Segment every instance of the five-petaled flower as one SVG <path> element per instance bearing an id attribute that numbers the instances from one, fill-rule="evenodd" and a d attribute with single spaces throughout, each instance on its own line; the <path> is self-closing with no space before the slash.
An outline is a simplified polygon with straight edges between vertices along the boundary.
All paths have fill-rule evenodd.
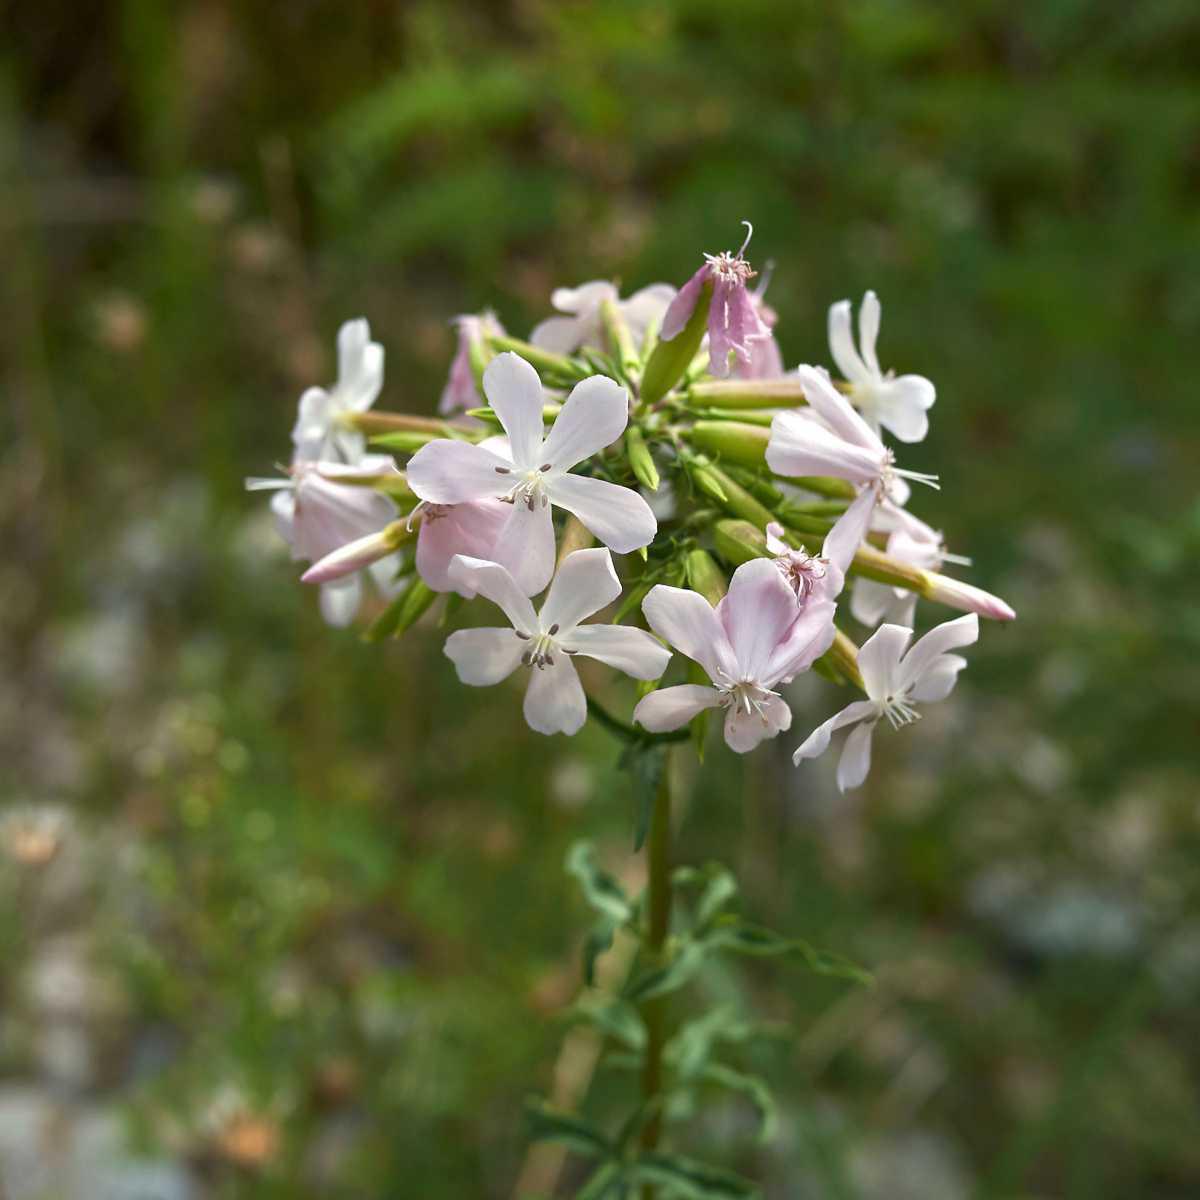
<path id="1" fill-rule="evenodd" d="M 421 447 L 408 465 L 407 479 L 416 496 L 433 504 L 453 504 L 492 497 L 508 502 L 511 511 L 488 558 L 507 567 L 526 596 L 544 589 L 554 569 L 555 551 L 552 505 L 573 513 L 602 542 L 617 553 L 627 553 L 651 543 L 658 525 L 646 501 L 637 492 L 598 478 L 569 473 L 571 468 L 610 445 L 624 432 L 628 419 L 628 398 L 623 386 L 600 374 L 580 381 L 568 397 L 547 436 L 542 429 L 543 390 L 535 368 L 514 353 L 502 353 L 490 362 L 482 379 L 485 393 L 508 436 L 508 445 L 489 439 L 488 446 L 441 438 Z"/>
<path id="2" fill-rule="evenodd" d="M 872 490 L 878 499 L 902 505 L 910 495 L 906 479 L 937 487 L 936 476 L 896 468 L 894 453 L 844 397 L 837 392 L 824 369 L 804 365 L 796 371 L 809 406 L 808 410 L 783 410 L 773 418 L 766 453 L 767 465 L 777 474 L 794 477 L 832 476 Z"/>
<path id="3" fill-rule="evenodd" d="M 855 347 L 851 326 L 851 303 L 847 299 L 831 305 L 828 317 L 828 332 L 830 349 L 835 362 L 850 385 L 850 396 L 868 424 L 875 431 L 885 427 L 900 441 L 911 443 L 923 440 L 928 430 L 928 410 L 936 400 L 935 385 L 925 377 L 910 374 L 897 377 L 890 371 L 885 374 L 880 367 L 875 350 L 880 323 L 881 307 L 875 292 L 866 291 L 859 312 L 859 348 Z"/>
<path id="4" fill-rule="evenodd" d="M 705 262 L 676 294 L 663 319 L 660 337 L 665 341 L 672 341 L 685 327 L 691 318 L 705 286 L 711 283 L 712 293 L 707 324 L 709 344 L 709 371 L 718 378 L 729 377 L 731 354 L 749 367 L 753 359 L 755 342 L 771 340 L 772 336 L 746 283 L 756 274 L 743 256 L 753 231 L 748 222 L 744 222 L 749 230 L 745 242 L 736 254 L 727 251 L 716 255 L 704 254 Z"/>
<path id="5" fill-rule="evenodd" d="M 654 632 L 705 669 L 712 686 L 688 684 L 662 688 L 644 697 L 634 710 L 634 720 L 653 733 L 677 729 L 708 708 L 725 708 L 724 738 L 732 749 L 742 754 L 791 726 L 791 712 L 774 688 L 807 668 L 826 651 L 834 638 L 833 604 L 798 605 L 796 592 L 772 559 L 758 559 L 741 565 L 734 574 L 727 594 L 714 608 L 698 592 L 662 585 L 654 586 L 643 602 L 643 611 Z"/>
<path id="6" fill-rule="evenodd" d="M 293 429 L 294 457 L 296 461 L 342 461 L 355 465 L 365 453 L 365 435 L 348 425 L 347 418 L 370 409 L 378 396 L 383 382 L 384 352 L 381 344 L 371 341 L 368 320 L 361 318 L 345 322 L 338 331 L 338 375 L 336 384 L 330 389 L 311 387 L 300 398 L 297 420 Z"/>
<path id="7" fill-rule="evenodd" d="M 616 285 L 607 281 L 591 281 L 574 288 L 556 288 L 552 294 L 551 304 L 561 315 L 550 317 L 537 324 L 529 338 L 534 346 L 559 354 L 572 354 L 583 345 L 602 346 L 605 342 L 601 310 L 605 300 L 611 301 L 628 328 L 636 346 L 641 347 L 648 328 L 659 325 L 676 292 L 671 285 L 660 283 L 648 285 L 621 301 Z"/>
<path id="8" fill-rule="evenodd" d="M 587 720 L 586 697 L 572 660 L 577 655 L 594 658 L 640 680 L 658 679 L 666 668 L 671 653 L 646 631 L 619 625 L 580 623 L 619 597 L 621 587 L 606 548 L 579 550 L 568 555 L 555 575 L 539 613 L 505 568 L 495 563 L 459 555 L 450 567 L 451 578 L 461 590 L 482 595 L 503 610 L 512 628 L 474 628 L 455 631 L 444 646 L 462 682 L 476 687 L 497 684 L 522 666 L 530 669 L 523 713 L 530 727 L 541 734 L 576 733 Z"/>
<path id="9" fill-rule="evenodd" d="M 948 651 L 974 643 L 978 636 L 978 616 L 972 613 L 935 627 L 909 648 L 912 629 L 885 623 L 864 643 L 857 657 L 868 699 L 852 703 L 813 731 L 793 755 L 794 763 L 821 755 L 828 747 L 832 732 L 849 725 L 856 725 L 845 741 L 837 770 L 837 785 L 842 791 L 859 786 L 869 773 L 873 730 L 880 719 L 886 718 L 894 729 L 919 719 L 916 704 L 944 699 L 953 688 L 960 670 L 967 665 L 965 659 Z"/>

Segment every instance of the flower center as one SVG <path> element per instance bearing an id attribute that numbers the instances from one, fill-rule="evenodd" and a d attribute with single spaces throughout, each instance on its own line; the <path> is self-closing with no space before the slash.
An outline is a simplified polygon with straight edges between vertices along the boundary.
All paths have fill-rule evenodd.
<path id="1" fill-rule="evenodd" d="M 802 604 L 811 595 L 818 581 L 825 578 L 828 560 L 815 556 L 809 556 L 802 546 L 798 551 L 793 551 L 775 558 L 776 564 L 795 593 L 798 601 Z"/>
<path id="2" fill-rule="evenodd" d="M 895 452 L 890 448 L 886 448 L 880 470 L 878 485 L 882 495 L 899 503 L 893 493 L 898 478 L 924 484 L 936 490 L 940 490 L 939 477 L 935 474 L 918 472 L 900 468 L 895 465 Z"/>
<path id="3" fill-rule="evenodd" d="M 747 716 L 757 716 L 765 726 L 769 724 L 767 709 L 773 698 L 778 698 L 778 694 L 750 680 L 730 682 L 719 687 L 722 696 L 721 707 L 741 711 Z"/>
<path id="4" fill-rule="evenodd" d="M 893 729 L 897 729 L 920 719 L 920 714 L 908 699 L 908 689 L 904 691 L 887 695 L 878 705 L 881 714 L 886 717 Z"/>
<path id="5" fill-rule="evenodd" d="M 749 263 L 739 255 L 727 251 L 716 255 L 704 255 L 705 259 L 709 265 L 711 273 L 715 278 L 727 283 L 745 283 L 756 275 Z"/>
<path id="6" fill-rule="evenodd" d="M 562 648 L 556 639 L 560 626 L 556 623 L 547 630 L 531 634 L 514 629 L 515 635 L 520 639 L 529 643 L 521 659 L 523 665 L 544 669 L 555 665 L 554 653 L 559 652 L 570 657 L 575 651 Z"/>
<path id="7" fill-rule="evenodd" d="M 495 470 L 498 475 L 509 477 L 513 484 L 507 493 L 499 498 L 504 502 L 512 504 L 523 503 L 532 512 L 539 506 L 546 507 L 549 502 L 544 486 L 545 476 L 552 468 L 552 463 L 545 463 L 538 468 L 529 470 L 522 470 L 518 468 L 496 467 Z"/>

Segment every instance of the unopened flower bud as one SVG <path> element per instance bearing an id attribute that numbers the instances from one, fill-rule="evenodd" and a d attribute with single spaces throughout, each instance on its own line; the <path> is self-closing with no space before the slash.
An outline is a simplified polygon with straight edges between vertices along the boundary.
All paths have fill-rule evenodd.
<path id="1" fill-rule="evenodd" d="M 723 519 L 716 522 L 713 530 L 714 544 L 718 553 L 723 560 L 735 566 L 759 557 L 766 557 L 770 555 L 762 529 L 745 520 Z"/>
<path id="2" fill-rule="evenodd" d="M 687 390 L 687 402 L 694 407 L 718 407 L 732 409 L 768 409 L 799 406 L 808 403 L 798 376 L 773 379 L 753 379 L 704 380 L 692 383 Z"/>
<path id="3" fill-rule="evenodd" d="M 995 620 L 1010 621 L 1016 618 L 1015 610 L 1002 599 L 975 586 L 934 572 L 925 571 L 924 576 L 924 586 L 919 590 L 925 598 L 939 602 L 961 611 L 970 612 Z"/>
<path id="4" fill-rule="evenodd" d="M 771 430 L 767 428 L 742 422 L 724 421 L 696 421 L 689 434 L 691 443 L 697 448 L 728 461 L 748 467 L 763 467 Z"/>
<path id="5" fill-rule="evenodd" d="M 725 595 L 728 589 L 727 581 L 711 555 L 703 549 L 695 549 L 688 553 L 686 560 L 686 575 L 688 586 L 705 598 L 714 608 Z"/>
<path id="6" fill-rule="evenodd" d="M 639 482 L 651 492 L 657 492 L 660 482 L 659 473 L 648 448 L 642 430 L 637 425 L 629 425 L 625 437 L 625 449 L 632 471 Z"/>
<path id="7" fill-rule="evenodd" d="M 329 553 L 312 565 L 301 577 L 302 582 L 312 584 L 323 584 L 351 574 L 376 562 L 394 552 L 406 541 L 414 536 L 406 521 L 394 521 L 378 532 L 357 539 Z"/>

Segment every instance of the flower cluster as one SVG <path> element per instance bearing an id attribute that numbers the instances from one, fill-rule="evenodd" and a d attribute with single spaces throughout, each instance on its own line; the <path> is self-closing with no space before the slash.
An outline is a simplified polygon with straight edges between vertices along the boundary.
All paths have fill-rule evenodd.
<path id="1" fill-rule="evenodd" d="M 795 751 L 796 763 L 824 752 L 834 731 L 850 725 L 837 774 L 841 788 L 858 786 L 868 772 L 872 732 L 882 717 L 895 729 L 917 720 L 920 705 L 946 697 L 966 661 L 952 651 L 976 641 L 979 616 L 1008 621 L 1016 614 L 998 597 L 941 573 L 945 564 L 970 562 L 947 552 L 942 535 L 908 509 L 913 483 L 939 488 L 937 476 L 899 465 L 885 433 L 910 446 L 924 439 L 936 389 L 921 375 L 884 373 L 876 353 L 881 305 L 872 291 L 861 302 L 856 346 L 848 300 L 829 309 L 829 350 L 837 375 L 816 364 L 787 370 L 773 332 L 776 321 L 746 255 L 750 235 L 737 252 L 710 253 L 679 290 L 656 283 L 624 299 L 611 281 L 555 290 L 553 309 L 525 341 L 509 336 L 492 313 L 456 317 L 458 345 L 435 417 L 373 411 L 383 380 L 383 352 L 363 320 L 349 321 L 338 334 L 338 382 L 301 396 L 291 463 L 278 480 L 249 479 L 249 488 L 276 488 L 271 507 L 294 556 L 310 563 L 302 578 L 321 587 L 322 612 L 332 624 L 346 624 L 360 608 L 365 578 L 379 595 L 372 636 L 404 633 L 441 593 L 453 593 L 452 615 L 476 596 L 503 611 L 507 625 L 458 628 L 444 646 L 463 684 L 485 687 L 524 673 L 526 720 L 537 733 L 576 733 L 592 708 L 577 661 L 590 658 L 641 682 L 631 720 L 649 737 L 667 735 L 719 708 L 728 747 L 742 753 L 792 727 L 785 686 L 809 669 L 865 694 L 813 731 Z M 939 625 L 910 645 L 919 597 L 949 605 L 969 614 Z M 684 681 L 659 687 L 675 652 L 692 662 Z M 844 616 L 874 632 L 857 649 Z M 402 470 L 388 451 L 409 455 Z"/>

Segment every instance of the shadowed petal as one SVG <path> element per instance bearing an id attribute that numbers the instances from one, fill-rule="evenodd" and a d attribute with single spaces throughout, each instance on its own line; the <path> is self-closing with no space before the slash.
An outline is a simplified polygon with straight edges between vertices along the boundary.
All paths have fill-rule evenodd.
<path id="1" fill-rule="evenodd" d="M 734 572 L 727 595 L 721 600 L 716 610 L 738 663 L 738 678 L 759 681 L 765 678 L 772 655 L 797 618 L 796 596 L 773 560 L 760 558 L 743 564 Z"/>
<path id="2" fill-rule="evenodd" d="M 967 660 L 959 655 L 943 654 L 934 659 L 926 668 L 920 678 L 914 683 L 911 694 L 913 700 L 917 702 L 933 702 L 942 700 L 952 691 L 960 671 L 967 666 Z"/>
<path id="3" fill-rule="evenodd" d="M 854 344 L 852 330 L 851 301 L 843 300 L 831 305 L 828 315 L 828 339 L 832 356 L 839 370 L 846 379 L 853 383 L 864 383 L 870 379 L 869 373 Z"/>
<path id="4" fill-rule="evenodd" d="M 536 614 L 528 598 L 522 593 L 506 568 L 494 562 L 459 555 L 452 560 L 449 571 L 450 582 L 469 595 L 480 594 L 502 609 L 515 629 L 530 635 L 537 630 Z"/>
<path id="5" fill-rule="evenodd" d="M 863 644 L 858 654 L 858 665 L 868 694 L 872 700 L 880 701 L 894 694 L 903 687 L 899 665 L 912 634 L 911 629 L 885 623 Z"/>
<path id="6" fill-rule="evenodd" d="M 792 715 L 786 703 L 776 695 L 765 698 L 762 714 L 754 710 L 748 713 L 741 707 L 731 706 L 727 712 L 724 727 L 725 740 L 731 749 L 738 753 L 746 753 L 758 746 L 762 741 L 790 728 Z"/>
<path id="7" fill-rule="evenodd" d="M 906 687 L 917 683 L 936 658 L 951 650 L 975 643 L 978 638 L 979 620 L 975 612 L 941 624 L 932 629 L 916 642 L 905 656 L 899 673 L 901 685 Z"/>
<path id="8" fill-rule="evenodd" d="M 706 599 L 694 591 L 659 584 L 652 588 L 642 603 L 642 609 L 650 626 L 658 636 L 701 665 L 715 683 L 728 683 L 737 673 L 737 661 L 721 620 Z"/>
<path id="9" fill-rule="evenodd" d="M 418 572 L 426 584 L 435 591 L 443 592 L 455 589 L 449 577 L 449 567 L 456 554 L 498 562 L 496 547 L 501 531 L 513 512 L 510 506 L 497 499 L 485 499 L 451 506 L 437 514 L 426 514 L 422 519 L 418 534 L 415 560 Z"/>
<path id="10" fill-rule="evenodd" d="M 876 722 L 863 722 L 852 730 L 846 739 L 839 760 L 836 775 L 837 786 L 841 792 L 860 786 L 869 772 L 871 759 L 872 737 Z"/>
<path id="11" fill-rule="evenodd" d="M 633 713 L 633 720 L 651 732 L 667 732 L 680 728 L 704 710 L 718 706 L 721 701 L 721 695 L 716 689 L 700 685 L 689 684 L 670 687 L 651 692 L 639 702 Z"/>
<path id="12" fill-rule="evenodd" d="M 766 453 L 766 462 L 773 472 L 788 477 L 831 475 L 858 484 L 874 483 L 880 475 L 882 454 L 872 452 L 851 443 L 811 419 L 794 412 L 780 412 L 773 418 Z"/>
<path id="13" fill-rule="evenodd" d="M 881 305 L 873 290 L 868 290 L 864 295 L 859 312 L 859 339 L 861 355 L 868 368 L 877 379 L 882 375 L 877 357 L 876 348 L 881 316 Z"/>
<path id="14" fill-rule="evenodd" d="M 567 556 L 555 575 L 540 613 L 541 628 L 546 631 L 555 624 L 562 633 L 567 633 L 587 617 L 605 607 L 620 595 L 621 587 L 613 567 L 610 552 L 602 547 L 575 551 Z"/>
<path id="15" fill-rule="evenodd" d="M 559 642 L 565 648 L 596 659 L 637 679 L 651 680 L 660 678 L 669 663 L 671 653 L 661 643 L 645 630 L 620 625 L 589 624 L 578 626 Z"/>
<path id="16" fill-rule="evenodd" d="M 536 503 L 532 509 L 520 502 L 509 507 L 509 516 L 501 530 L 495 544 L 495 561 L 506 567 L 522 592 L 527 595 L 535 595 L 546 587 L 554 571 L 555 555 L 555 539 L 550 506 Z"/>
<path id="17" fill-rule="evenodd" d="M 484 447 L 451 439 L 437 439 L 420 448 L 408 464 L 406 475 L 413 492 L 422 499 L 436 503 L 453 504 L 506 494 L 512 485 L 505 482 L 512 464 Z"/>

